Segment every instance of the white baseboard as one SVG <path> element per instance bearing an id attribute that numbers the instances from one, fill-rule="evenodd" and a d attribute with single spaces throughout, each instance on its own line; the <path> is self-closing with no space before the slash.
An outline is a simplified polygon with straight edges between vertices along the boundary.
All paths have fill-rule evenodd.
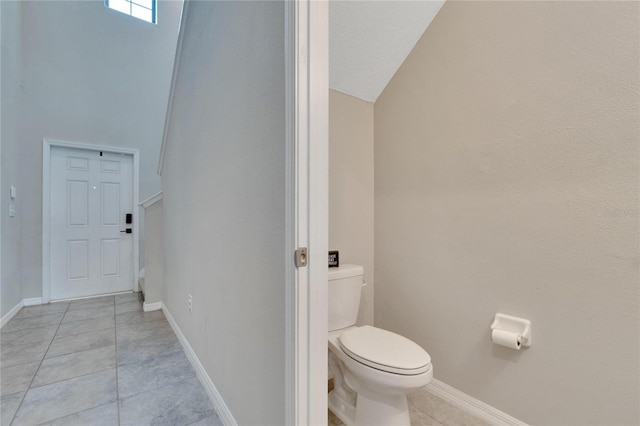
<path id="1" fill-rule="evenodd" d="M 528 426 L 527 424 L 489 405 L 466 394 L 438 380 L 433 379 L 430 385 L 425 388 L 428 392 L 477 417 L 484 419 L 492 425 L 521 426 Z"/>
<path id="2" fill-rule="evenodd" d="M 160 301 L 161 302 L 150 303 L 144 302 L 143 305 L 143 310 L 144 312 L 148 312 L 156 310 L 162 309 L 162 302 Z"/>
<path id="3" fill-rule="evenodd" d="M 219 417 L 224 425 L 233 426 L 237 426 L 238 424 L 218 391 L 193 350 L 164 303 L 160 302 L 164 313 L 173 330 L 181 343 L 189 360 L 193 367 L 200 381 L 208 395 Z"/>
<path id="4" fill-rule="evenodd" d="M 42 297 L 37 297 L 39 298 L 34 298 L 24 299 L 23 301 L 25 306 L 41 305 L 42 303 Z"/>
<path id="5" fill-rule="evenodd" d="M 24 305 L 24 301 L 21 301 L 17 304 L 1 318 L 0 323 L 0 328 L 4 327 L 20 310 Z"/>

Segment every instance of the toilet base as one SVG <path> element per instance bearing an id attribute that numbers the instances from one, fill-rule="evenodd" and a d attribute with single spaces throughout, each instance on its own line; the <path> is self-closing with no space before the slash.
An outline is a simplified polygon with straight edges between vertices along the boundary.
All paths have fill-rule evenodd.
<path id="1" fill-rule="evenodd" d="M 355 406 L 349 402 L 345 400 L 339 396 L 335 389 L 329 393 L 328 398 L 328 404 L 329 410 L 333 413 L 343 422 L 345 426 L 355 426 Z"/>
<path id="2" fill-rule="evenodd" d="M 410 426 L 410 419 L 407 398 L 405 394 L 389 395 L 383 395 L 367 392 L 364 389 L 357 393 L 355 406 L 343 397 L 335 389 L 328 394 L 328 401 L 329 409 L 347 426 L 358 426 L 362 425 L 381 426 Z"/>

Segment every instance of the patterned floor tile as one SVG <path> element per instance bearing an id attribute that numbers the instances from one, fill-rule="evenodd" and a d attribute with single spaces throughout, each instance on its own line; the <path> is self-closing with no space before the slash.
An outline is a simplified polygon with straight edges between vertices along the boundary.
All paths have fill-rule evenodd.
<path id="1" fill-rule="evenodd" d="M 59 325 L 64 315 L 64 311 L 59 313 L 55 313 L 24 318 L 13 318 L 2 330 L 3 333 L 13 332 L 26 329 L 39 328 L 46 326 Z"/>
<path id="2" fill-rule="evenodd" d="M 115 329 L 108 329 L 74 335 L 70 335 L 56 336 L 52 342 L 50 347 L 46 355 L 47 358 L 93 349 L 100 347 L 111 346 L 115 344 Z"/>
<path id="3" fill-rule="evenodd" d="M 118 426 L 118 402 L 113 402 L 101 406 L 76 413 L 44 423 L 38 426 Z"/>
<path id="4" fill-rule="evenodd" d="M 98 348 L 45 359 L 42 363 L 33 382 L 32 387 L 36 387 L 81 376 L 111 368 L 115 368 L 116 364 L 115 349 L 115 345 L 111 346 Z"/>
<path id="5" fill-rule="evenodd" d="M 0 370 L 1 395 L 11 394 L 27 390 L 40 364 L 40 361 L 33 362 L 6 367 L 4 365 Z"/>
<path id="6" fill-rule="evenodd" d="M 116 377 L 115 368 L 40 387 L 30 389 L 27 394 L 14 419 L 13 426 L 30 425 L 35 425 L 56 419 L 115 401 L 117 397 L 116 386 Z"/>
<path id="7" fill-rule="evenodd" d="M 171 354 L 160 356 L 148 361 L 137 363 L 118 366 L 118 390 L 120 398 L 124 398 L 144 392 L 146 392 L 157 387 L 179 382 L 185 379 L 195 377 L 195 373 L 183 352 L 176 352 Z"/>
<path id="8" fill-rule="evenodd" d="M 200 420 L 214 416 L 215 412 L 211 403 L 196 377 L 194 376 L 188 379 L 168 385 L 155 388 L 151 390 L 120 401 L 120 426 L 140 426 L 144 425 L 165 426 L 186 426 Z"/>

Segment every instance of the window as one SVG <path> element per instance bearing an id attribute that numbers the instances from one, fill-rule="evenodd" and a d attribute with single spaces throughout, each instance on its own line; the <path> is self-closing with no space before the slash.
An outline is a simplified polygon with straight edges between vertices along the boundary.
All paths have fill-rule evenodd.
<path id="1" fill-rule="evenodd" d="M 156 23 L 156 0 L 105 0 L 105 5 L 109 8 L 123 13 L 150 23 Z"/>

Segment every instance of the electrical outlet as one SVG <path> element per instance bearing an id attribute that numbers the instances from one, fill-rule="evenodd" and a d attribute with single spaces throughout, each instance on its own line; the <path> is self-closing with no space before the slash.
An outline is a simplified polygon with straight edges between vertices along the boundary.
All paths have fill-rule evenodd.
<path id="1" fill-rule="evenodd" d="M 188 308 L 190 313 L 192 313 L 192 296 L 190 295 L 188 295 Z"/>

